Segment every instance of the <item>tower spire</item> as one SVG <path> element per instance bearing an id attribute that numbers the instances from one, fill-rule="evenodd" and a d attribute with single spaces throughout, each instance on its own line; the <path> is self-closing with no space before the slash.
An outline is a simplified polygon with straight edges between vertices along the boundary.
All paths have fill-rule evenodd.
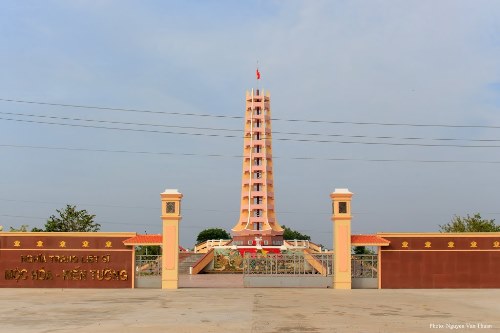
<path id="1" fill-rule="evenodd" d="M 277 222 L 275 213 L 274 196 L 271 117 L 270 94 L 258 89 L 246 93 L 246 101 L 243 158 L 241 202 L 240 216 L 238 222 L 232 230 L 234 245 L 252 245 L 257 238 L 261 238 L 261 245 L 283 245 L 283 230 Z M 257 80 L 261 79 L 258 67 L 256 73 Z"/>

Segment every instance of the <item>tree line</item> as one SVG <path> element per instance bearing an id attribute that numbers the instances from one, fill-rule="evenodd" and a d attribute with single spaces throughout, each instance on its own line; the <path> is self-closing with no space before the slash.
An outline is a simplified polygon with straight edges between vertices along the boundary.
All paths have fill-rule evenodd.
<path id="1" fill-rule="evenodd" d="M 56 210 L 56 214 L 51 215 L 47 220 L 43 228 L 34 227 L 30 230 L 33 232 L 96 232 L 100 230 L 101 225 L 95 222 L 96 215 L 88 213 L 84 208 L 80 210 L 74 205 L 67 204 L 65 208 Z M 444 233 L 455 232 L 500 232 L 500 225 L 496 224 L 494 219 L 485 219 L 481 217 L 480 213 L 476 213 L 472 216 L 468 214 L 464 217 L 456 215 L 447 223 L 439 226 L 439 231 Z M 196 239 L 198 244 L 210 239 L 231 239 L 231 235 L 225 230 L 221 228 L 208 228 L 199 233 Z M 283 238 L 286 240 L 311 240 L 310 236 L 302 233 L 289 227 L 282 225 L 284 231 Z M 25 232 L 29 230 L 29 225 L 23 225 L 19 228 L 10 227 L 10 231 Z"/>

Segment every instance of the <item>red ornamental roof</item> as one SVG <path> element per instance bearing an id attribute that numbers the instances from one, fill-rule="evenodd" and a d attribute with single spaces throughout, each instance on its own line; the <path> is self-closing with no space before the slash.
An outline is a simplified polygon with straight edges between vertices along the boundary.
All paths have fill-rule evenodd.
<path id="1" fill-rule="evenodd" d="M 388 246 L 390 243 L 390 241 L 381 237 L 377 235 L 351 235 L 351 243 L 352 245 L 363 246 Z"/>
<path id="2" fill-rule="evenodd" d="M 145 235 L 137 235 L 131 238 L 125 240 L 122 242 L 126 245 L 162 245 L 162 235 L 160 234 L 147 234 Z M 179 246 L 179 250 L 183 251 L 187 251 L 186 249 L 181 246 Z"/>
<path id="3" fill-rule="evenodd" d="M 161 245 L 162 243 L 162 235 L 160 234 L 149 234 L 145 235 L 137 235 L 131 238 L 125 240 L 122 242 L 126 245 Z"/>

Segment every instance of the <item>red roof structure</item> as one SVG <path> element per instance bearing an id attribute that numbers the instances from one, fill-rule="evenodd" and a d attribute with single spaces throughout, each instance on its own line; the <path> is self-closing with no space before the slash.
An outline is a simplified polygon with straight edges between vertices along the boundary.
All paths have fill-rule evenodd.
<path id="1" fill-rule="evenodd" d="M 160 234 L 147 234 L 145 235 L 137 235 L 131 238 L 125 240 L 122 242 L 126 245 L 162 245 L 162 235 Z"/>
<path id="2" fill-rule="evenodd" d="M 355 246 L 388 246 L 390 243 L 390 241 L 381 237 L 377 235 L 351 235 L 351 244 Z"/>
<path id="3" fill-rule="evenodd" d="M 126 245 L 133 246 L 154 245 L 162 245 L 162 235 L 160 234 L 147 234 L 145 235 L 137 235 L 131 238 L 125 240 L 122 242 Z M 179 250 L 182 251 L 187 251 L 186 249 L 181 246 L 179 246 Z"/>

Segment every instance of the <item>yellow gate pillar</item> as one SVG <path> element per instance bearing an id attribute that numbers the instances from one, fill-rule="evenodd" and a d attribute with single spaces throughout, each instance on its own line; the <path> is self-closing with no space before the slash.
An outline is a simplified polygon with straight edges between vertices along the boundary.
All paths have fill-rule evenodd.
<path id="1" fill-rule="evenodd" d="M 162 289 L 178 289 L 178 268 L 179 246 L 179 225 L 181 218 L 181 198 L 184 196 L 175 189 L 168 189 L 160 194 L 162 203 L 162 212 L 161 216 L 162 220 L 162 275 Z"/>
<path id="2" fill-rule="evenodd" d="M 336 189 L 330 195 L 332 202 L 333 241 L 334 243 L 334 264 L 333 287 L 335 289 L 351 289 L 351 211 L 351 199 L 353 194 L 347 189 Z"/>

